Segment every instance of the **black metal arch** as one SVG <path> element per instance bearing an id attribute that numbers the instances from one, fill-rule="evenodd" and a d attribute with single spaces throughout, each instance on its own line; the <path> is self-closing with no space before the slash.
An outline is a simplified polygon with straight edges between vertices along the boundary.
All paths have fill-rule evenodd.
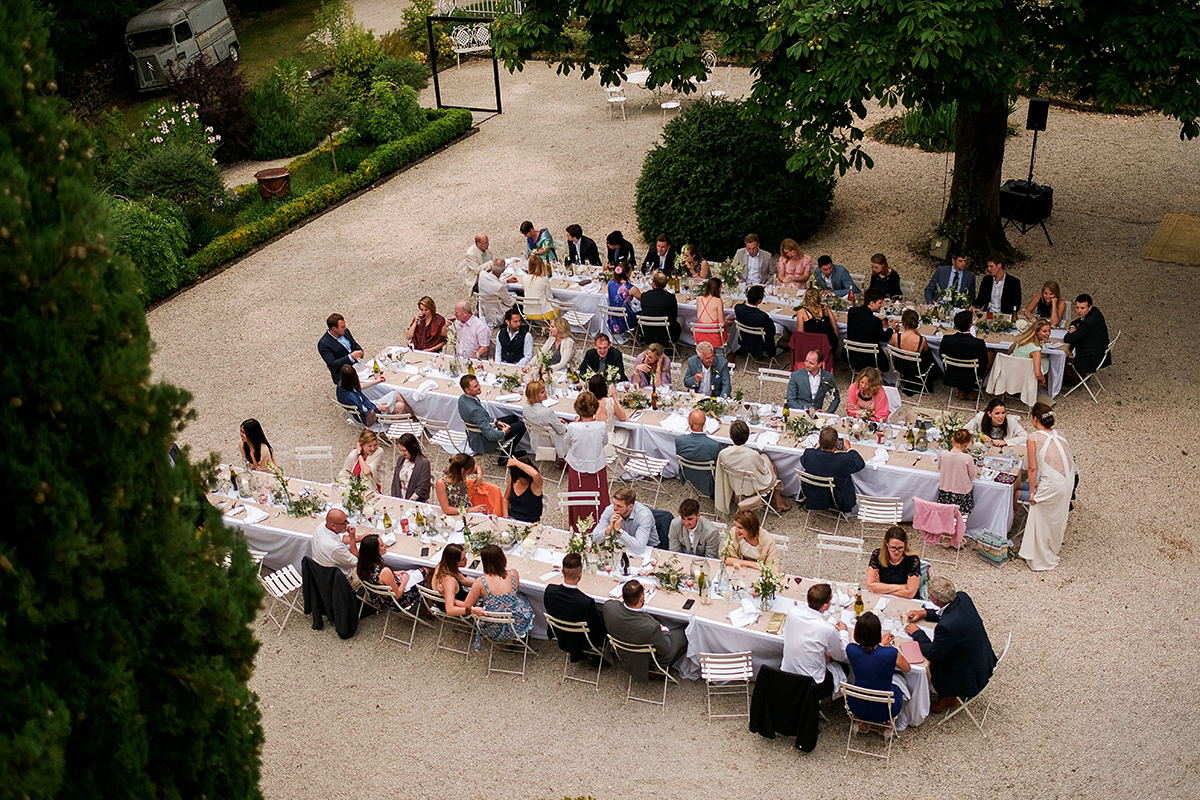
<path id="1" fill-rule="evenodd" d="M 485 20 L 478 17 L 448 16 L 439 16 L 435 15 L 426 17 L 429 49 L 429 59 L 435 90 L 436 103 L 438 108 L 461 108 L 472 111 L 502 113 L 502 109 L 498 61 L 493 50 L 491 56 L 492 60 L 496 103 L 496 108 L 459 106 L 451 106 L 443 105 L 441 98 L 437 61 L 436 43 L 433 28 L 434 23 L 477 24 Z"/>

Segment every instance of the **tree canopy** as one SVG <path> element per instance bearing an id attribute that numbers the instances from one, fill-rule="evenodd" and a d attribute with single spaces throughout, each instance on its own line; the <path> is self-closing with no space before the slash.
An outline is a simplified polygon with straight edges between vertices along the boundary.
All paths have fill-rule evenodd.
<path id="1" fill-rule="evenodd" d="M 646 0 L 620 4 L 607 0 L 526 0 L 523 15 L 499 20 L 492 40 L 509 69 L 519 69 L 537 53 L 560 59 L 559 72 L 581 68 L 585 78 L 598 71 L 605 84 L 621 80 L 629 65 L 629 37 L 640 36 L 651 48 L 643 67 L 651 72 L 649 86 L 669 84 L 682 92 L 693 91 L 690 80 L 705 73 L 699 43 L 706 30 L 720 35 L 719 54 L 752 69 L 755 77 L 751 98 L 754 113 L 797 132 L 803 143 L 789 167 L 819 176 L 832 165 L 841 171 L 872 166 L 861 141 L 867 101 L 910 106 L 958 101 L 954 185 L 943 225 L 958 242 L 971 250 L 1008 249 L 1000 226 L 998 200 L 1008 104 L 1020 94 L 1052 93 L 1090 103 L 1105 111 L 1124 104 L 1148 105 L 1180 121 L 1183 138 L 1200 136 L 1200 4 L 1187 0 L 927 0 Z M 582 53 L 572 54 L 562 25 L 571 13 L 578 13 L 590 38 Z"/>

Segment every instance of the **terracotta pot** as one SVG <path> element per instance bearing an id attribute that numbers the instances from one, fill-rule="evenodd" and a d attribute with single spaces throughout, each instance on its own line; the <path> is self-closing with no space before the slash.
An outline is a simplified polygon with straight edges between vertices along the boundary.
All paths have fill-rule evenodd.
<path id="1" fill-rule="evenodd" d="M 257 180 L 260 193 L 264 200 L 269 200 L 273 197 L 281 198 L 287 195 L 290 187 L 290 171 L 286 168 L 272 168 L 259 171 L 254 176 Z"/>

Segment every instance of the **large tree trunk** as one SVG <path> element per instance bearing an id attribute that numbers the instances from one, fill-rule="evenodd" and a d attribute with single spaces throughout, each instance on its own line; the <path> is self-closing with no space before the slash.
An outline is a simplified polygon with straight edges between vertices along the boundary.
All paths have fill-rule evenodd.
<path id="1" fill-rule="evenodd" d="M 994 250 L 1007 255 L 1011 249 L 1001 227 L 999 200 L 1000 179 L 1007 131 L 1008 105 L 1002 97 L 998 97 L 974 109 L 965 109 L 961 103 L 957 114 L 954 170 L 950 198 L 941 229 L 962 252 L 973 257 L 978 265 Z"/>

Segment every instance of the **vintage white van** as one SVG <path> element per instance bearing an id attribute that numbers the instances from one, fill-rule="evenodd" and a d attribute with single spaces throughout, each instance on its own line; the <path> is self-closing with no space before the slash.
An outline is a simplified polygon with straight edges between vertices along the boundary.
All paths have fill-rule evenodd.
<path id="1" fill-rule="evenodd" d="M 166 88 L 168 70 L 181 68 L 194 59 L 202 56 L 214 63 L 229 59 L 237 61 L 239 57 L 238 41 L 223 0 L 164 0 L 131 19 L 126 25 L 126 42 L 138 89 L 148 91 Z"/>

